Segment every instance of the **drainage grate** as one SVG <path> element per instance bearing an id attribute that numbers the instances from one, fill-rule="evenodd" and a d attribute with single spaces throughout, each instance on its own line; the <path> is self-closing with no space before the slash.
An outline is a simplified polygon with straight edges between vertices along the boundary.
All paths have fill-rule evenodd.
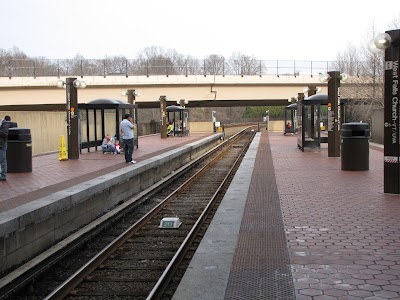
<path id="1" fill-rule="evenodd" d="M 240 231 L 235 254 L 233 260 L 225 300 L 242 299 L 254 300 L 259 299 L 295 299 L 295 295 L 285 234 L 280 204 L 274 171 L 268 136 L 267 134 L 262 134 L 257 155 Z"/>

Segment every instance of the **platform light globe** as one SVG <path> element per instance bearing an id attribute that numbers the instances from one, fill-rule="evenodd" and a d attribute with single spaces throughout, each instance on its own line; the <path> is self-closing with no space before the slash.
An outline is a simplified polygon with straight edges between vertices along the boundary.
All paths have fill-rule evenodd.
<path id="1" fill-rule="evenodd" d="M 75 88 L 77 88 L 81 89 L 86 88 L 86 83 L 84 81 L 78 80 L 76 80 L 78 79 L 74 80 L 73 84 Z"/>
<path id="2" fill-rule="evenodd" d="M 65 82 L 64 81 L 60 79 L 60 81 L 59 79 L 56 83 L 56 86 L 59 88 L 63 88 L 65 86 Z"/>
<path id="3" fill-rule="evenodd" d="M 381 33 L 374 39 L 374 43 L 376 47 L 376 48 L 381 49 L 387 49 L 391 44 L 391 38 L 389 34 L 385 33 Z"/>
<path id="4" fill-rule="evenodd" d="M 349 77 L 347 73 L 342 73 L 341 72 L 340 77 L 341 82 L 345 82 L 344 83 L 348 81 Z"/>
<path id="5" fill-rule="evenodd" d="M 329 81 L 331 77 L 330 76 L 329 74 L 320 74 L 319 78 L 320 82 L 325 83 Z"/>
<path id="6" fill-rule="evenodd" d="M 368 49 L 371 53 L 376 54 L 380 53 L 381 51 L 381 49 L 377 48 L 376 44 L 375 43 L 375 39 L 373 39 L 369 41 L 368 45 Z"/>

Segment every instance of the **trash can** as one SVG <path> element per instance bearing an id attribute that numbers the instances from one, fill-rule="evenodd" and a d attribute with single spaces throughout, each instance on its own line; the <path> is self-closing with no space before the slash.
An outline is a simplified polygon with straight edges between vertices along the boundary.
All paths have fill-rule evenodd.
<path id="1" fill-rule="evenodd" d="M 369 170 L 369 138 L 370 132 L 368 123 L 362 123 L 353 122 L 342 124 L 341 135 L 342 142 L 341 147 L 341 169 L 349 171 L 362 171 Z"/>
<path id="2" fill-rule="evenodd" d="M 17 173 L 32 172 L 32 142 L 30 129 L 24 128 L 10 128 L 9 131 L 7 147 L 7 173 Z"/>

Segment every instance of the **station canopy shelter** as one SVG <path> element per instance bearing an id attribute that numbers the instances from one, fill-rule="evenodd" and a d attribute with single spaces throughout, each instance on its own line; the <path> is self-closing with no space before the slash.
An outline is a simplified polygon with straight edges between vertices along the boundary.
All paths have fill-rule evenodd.
<path id="1" fill-rule="evenodd" d="M 182 136 L 189 135 L 190 131 L 189 126 L 189 111 L 187 108 L 180 106 L 168 106 L 166 107 L 167 115 L 167 123 L 172 122 L 174 127 L 174 135 L 177 136 Z"/>
<path id="2" fill-rule="evenodd" d="M 297 112 L 297 103 L 293 103 L 285 107 L 285 126 L 284 135 L 288 134 L 292 134 L 296 133 L 297 122 L 296 118 Z"/>
<path id="3" fill-rule="evenodd" d="M 79 135 L 80 151 L 86 148 L 89 153 L 91 148 L 95 148 L 96 151 L 99 146 L 101 150 L 101 145 L 105 135 L 108 134 L 115 137 L 116 139 L 120 140 L 120 123 L 127 112 L 132 115 L 134 122 L 134 146 L 138 147 L 137 122 L 137 104 L 130 104 L 127 102 L 121 100 L 107 99 L 97 99 L 83 104 L 78 104 L 79 114 Z"/>
<path id="4" fill-rule="evenodd" d="M 327 123 L 328 117 L 328 106 L 327 108 L 328 100 L 328 94 L 318 94 L 306 98 L 298 102 L 297 103 L 297 135 L 299 149 L 303 151 L 305 147 L 317 147 L 320 151 L 321 143 L 328 143 L 328 128 Z M 340 116 L 341 124 L 345 123 L 345 105 L 348 101 L 345 99 L 340 99 Z"/>

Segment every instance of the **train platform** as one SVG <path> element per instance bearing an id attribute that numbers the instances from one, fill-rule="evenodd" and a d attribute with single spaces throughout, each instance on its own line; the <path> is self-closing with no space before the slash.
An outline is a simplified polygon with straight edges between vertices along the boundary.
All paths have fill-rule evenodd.
<path id="1" fill-rule="evenodd" d="M 126 167 L 124 155 L 103 154 L 99 146 L 97 151 L 93 148 L 91 152 L 87 152 L 80 154 L 80 158 L 75 160 L 58 161 L 59 153 L 53 153 L 33 156 L 32 161 L 32 172 L 22 173 L 9 173 L 6 181 L 0 183 L 0 213 L 20 206 L 78 184 Z M 210 135 L 209 133 L 192 133 L 188 136 L 180 137 L 170 137 L 166 139 L 161 139 L 159 134 L 144 136 L 139 138 L 139 147 L 134 149 L 133 154 L 134 161 L 140 162 L 177 148 Z"/>
<path id="2" fill-rule="evenodd" d="M 383 148 L 370 143 L 369 171 L 342 171 L 340 157 L 328 157 L 327 144 L 323 144 L 321 151 L 306 148 L 304 153 L 297 148 L 297 137 L 273 133 L 262 132 L 257 134 L 218 210 L 195 254 L 172 300 L 195 299 L 213 300 L 244 299 L 252 300 L 257 299 L 339 300 L 350 299 L 355 300 L 367 299 L 371 300 L 400 299 L 400 195 L 383 194 Z"/>

